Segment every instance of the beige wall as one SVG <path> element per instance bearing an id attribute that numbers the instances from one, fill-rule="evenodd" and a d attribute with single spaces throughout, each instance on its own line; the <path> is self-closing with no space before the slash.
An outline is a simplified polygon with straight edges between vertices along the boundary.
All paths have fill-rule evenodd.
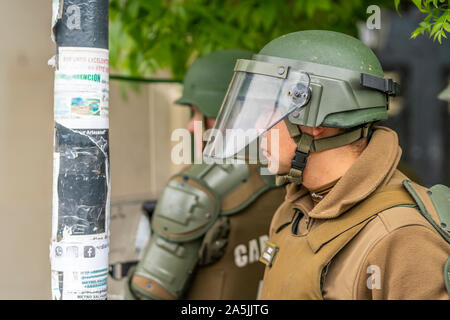
<path id="1" fill-rule="evenodd" d="M 35 298 L 48 298 L 50 290 L 49 271 L 49 242 L 51 226 L 52 138 L 52 73 L 46 62 L 55 49 L 49 39 L 49 23 L 51 15 L 50 1 L 16 1 L 0 0 L 0 33 L 1 45 L 0 56 L 0 115 L 1 119 L 0 144 L 0 253 L 1 257 L 0 272 L 0 299 Z"/>
<path id="2" fill-rule="evenodd" d="M 47 66 L 48 59 L 54 54 L 55 48 L 50 38 L 51 0 L 0 0 L 0 175 L 0 299 L 50 299 L 50 274 L 49 251 L 51 224 L 53 117 L 53 70 Z M 189 116 L 188 110 L 170 106 L 169 102 L 179 93 L 179 86 L 165 84 L 142 87 L 139 93 L 128 90 L 129 96 L 127 101 L 123 101 L 117 82 L 111 82 L 110 123 L 112 202 L 157 198 L 171 172 L 178 170 L 170 163 L 170 133 L 173 128 L 185 125 Z M 114 233 L 110 241 L 114 243 Z"/>
<path id="3" fill-rule="evenodd" d="M 111 81 L 110 86 L 110 126 L 112 193 L 112 200 L 116 201 L 154 198 L 160 195 L 170 175 L 178 171 L 180 167 L 173 164 L 170 158 L 170 152 L 174 142 L 169 141 L 173 130 L 187 125 L 190 115 L 189 109 L 174 105 L 173 101 L 181 95 L 181 86 L 177 84 L 140 84 L 138 93 L 131 89 L 123 82 Z M 127 96 L 124 100 L 121 91 L 126 88 Z"/>

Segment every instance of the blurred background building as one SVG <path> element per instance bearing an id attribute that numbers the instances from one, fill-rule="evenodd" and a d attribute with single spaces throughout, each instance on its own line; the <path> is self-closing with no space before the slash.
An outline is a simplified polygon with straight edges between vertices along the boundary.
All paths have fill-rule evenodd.
<path id="1" fill-rule="evenodd" d="M 393 99 L 389 114 L 390 118 L 384 124 L 396 130 L 403 150 L 402 159 L 407 166 L 406 170 L 414 172 L 422 184 L 429 186 L 439 183 L 450 185 L 450 111 L 448 102 L 438 99 L 438 95 L 447 87 L 450 79 L 450 42 L 444 40 L 441 45 L 438 41 L 433 42 L 430 38 L 423 36 L 410 40 L 410 35 L 423 19 L 423 15 L 415 7 L 411 7 L 400 16 L 395 12 L 386 10 L 381 13 L 382 23 L 380 30 L 368 30 L 364 24 L 360 24 L 360 38 L 375 51 L 382 64 L 386 76 L 393 77 L 401 84 L 401 96 Z"/>

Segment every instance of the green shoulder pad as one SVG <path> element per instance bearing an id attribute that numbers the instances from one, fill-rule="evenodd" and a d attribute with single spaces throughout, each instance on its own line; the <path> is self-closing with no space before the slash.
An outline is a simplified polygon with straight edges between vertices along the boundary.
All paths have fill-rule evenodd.
<path id="1" fill-rule="evenodd" d="M 439 216 L 440 222 L 440 226 L 449 233 L 450 231 L 450 190 L 447 186 L 441 185 L 435 185 L 429 189 L 431 193 L 430 197 L 434 205 Z"/>
<path id="2" fill-rule="evenodd" d="M 450 245 L 450 232 L 449 228 L 450 224 L 450 188 L 443 185 L 436 185 L 428 189 L 420 186 L 415 183 L 404 179 L 403 184 L 406 189 L 411 195 L 418 205 L 419 211 Z M 444 279 L 446 288 L 450 297 L 450 258 L 448 258 L 444 267 Z"/>
<path id="3" fill-rule="evenodd" d="M 220 202 L 220 215 L 232 215 L 246 208 L 262 194 L 272 188 L 277 187 L 275 183 L 275 176 L 269 173 L 267 169 L 258 165 L 236 164 L 199 164 L 191 166 L 188 170 L 176 176 L 183 176 L 192 179 L 197 179 L 207 186 L 217 194 Z"/>
<path id="4" fill-rule="evenodd" d="M 183 242 L 193 240 L 203 236 L 216 221 L 222 210 L 223 200 L 238 187 L 248 181 L 249 177 L 249 167 L 244 164 L 240 165 L 228 164 L 224 165 L 214 164 L 194 164 L 186 170 L 173 176 L 170 180 L 158 202 L 153 216 L 152 223 L 153 230 L 161 236 L 171 241 L 178 242 Z"/>
<path id="5" fill-rule="evenodd" d="M 248 165 L 248 174 L 245 179 L 241 180 L 239 184 L 236 184 L 234 189 L 227 193 L 222 201 L 221 208 L 221 215 L 232 215 L 242 211 L 252 203 L 260 196 L 267 191 L 272 188 L 278 187 L 275 181 L 275 176 L 269 173 L 261 172 L 268 169 L 257 165 Z"/>
<path id="6" fill-rule="evenodd" d="M 269 173 L 266 168 L 259 165 L 233 164 L 215 164 L 211 165 L 195 165 L 186 173 L 201 179 L 205 183 L 217 192 L 221 200 L 220 211 L 220 215 L 231 215 L 240 212 L 252 203 L 263 193 L 272 188 L 277 187 L 275 181 L 275 176 Z"/>
<path id="7" fill-rule="evenodd" d="M 222 193 L 221 210 L 221 215 L 226 216 L 232 215 L 242 211 L 252 203 L 265 192 L 272 188 L 277 187 L 275 180 L 275 176 L 267 171 L 267 168 L 256 165 L 240 165 L 242 172 L 240 176 L 236 175 L 232 180 L 230 175 L 227 179 L 230 186 L 226 192 Z M 221 164 L 222 170 L 230 170 L 230 168 L 226 168 Z M 244 172 L 244 167 L 245 169 L 245 175 Z"/>
<path id="8" fill-rule="evenodd" d="M 257 165 L 235 164 L 195 164 L 183 172 L 175 175 L 171 178 L 157 204 L 152 220 L 152 229 L 163 238 L 176 242 L 183 242 L 196 239 L 204 235 L 215 222 L 219 215 L 230 215 L 239 212 L 256 200 L 260 195 L 271 188 L 276 187 L 274 176 L 261 174 L 262 168 Z"/>
<path id="9" fill-rule="evenodd" d="M 157 204 L 152 220 L 152 229 L 163 238 L 175 242 L 184 242 L 196 239 L 202 236 L 212 226 L 219 215 L 220 211 L 220 196 L 216 189 L 210 187 L 196 172 L 199 168 L 195 165 L 187 170 L 172 177 L 163 192 Z"/>
<path id="10" fill-rule="evenodd" d="M 436 185 L 428 189 L 425 188 L 409 180 L 404 180 L 402 183 L 406 189 L 411 195 L 416 202 L 420 212 L 430 223 L 447 242 L 450 243 L 449 223 L 450 211 L 450 190 L 448 187 L 441 185 Z"/>
<path id="11" fill-rule="evenodd" d="M 259 165 L 235 164 L 201 164 L 194 165 L 180 175 L 193 179 L 197 179 L 216 192 L 220 200 L 220 215 L 232 215 L 246 208 L 262 194 L 272 188 L 277 187 L 275 183 L 275 176 L 269 173 L 266 168 Z"/>

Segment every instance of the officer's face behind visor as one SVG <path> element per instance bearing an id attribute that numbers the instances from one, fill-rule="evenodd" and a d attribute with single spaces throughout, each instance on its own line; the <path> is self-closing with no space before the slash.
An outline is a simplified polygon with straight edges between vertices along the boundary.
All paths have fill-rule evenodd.
<path id="1" fill-rule="evenodd" d="M 308 74 L 290 67 L 259 61 L 239 59 L 236 64 L 235 73 L 214 127 L 210 133 L 204 152 L 204 157 L 222 160 L 235 158 L 248 160 L 252 163 L 261 157 L 261 152 L 255 143 L 259 137 L 295 110 L 301 108 L 307 104 L 310 96 L 310 78 Z"/>

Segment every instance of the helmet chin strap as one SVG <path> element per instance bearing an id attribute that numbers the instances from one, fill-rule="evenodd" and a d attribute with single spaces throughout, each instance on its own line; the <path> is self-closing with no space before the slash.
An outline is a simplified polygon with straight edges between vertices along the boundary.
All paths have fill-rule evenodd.
<path id="1" fill-rule="evenodd" d="M 315 140 L 312 135 L 302 132 L 299 127 L 288 120 L 288 116 L 284 120 L 288 129 L 291 138 L 296 142 L 297 146 L 294 157 L 291 162 L 291 167 L 289 173 L 285 175 L 276 175 L 276 184 L 280 186 L 289 183 L 302 184 L 302 177 L 306 162 L 310 152 L 318 152 L 350 144 L 360 139 L 368 136 L 372 127 L 372 122 L 344 133 L 333 136 Z"/>

